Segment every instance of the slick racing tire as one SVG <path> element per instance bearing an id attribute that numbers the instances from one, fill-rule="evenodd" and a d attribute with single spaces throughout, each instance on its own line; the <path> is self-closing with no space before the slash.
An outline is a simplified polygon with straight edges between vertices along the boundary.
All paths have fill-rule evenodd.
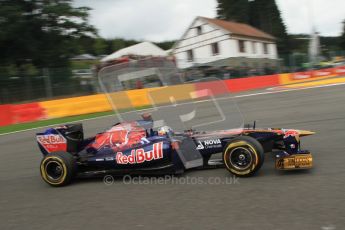
<path id="1" fill-rule="evenodd" d="M 246 177 L 251 176 L 257 172 L 261 167 L 264 161 L 264 151 L 262 145 L 255 139 L 251 137 L 245 136 L 241 136 L 234 139 L 229 143 L 227 145 L 223 153 L 223 157 L 224 163 L 228 171 L 237 176 L 242 177 Z"/>
<path id="2" fill-rule="evenodd" d="M 40 166 L 40 170 L 42 178 L 45 182 L 52 186 L 58 187 L 66 185 L 70 183 L 75 176 L 77 172 L 77 167 L 75 158 L 70 153 L 66 152 L 54 152 L 46 155 L 42 160 Z"/>

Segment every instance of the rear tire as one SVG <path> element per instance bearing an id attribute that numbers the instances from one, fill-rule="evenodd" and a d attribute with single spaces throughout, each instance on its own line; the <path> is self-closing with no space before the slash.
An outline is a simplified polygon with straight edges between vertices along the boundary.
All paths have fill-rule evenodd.
<path id="1" fill-rule="evenodd" d="M 46 155 L 42 160 L 40 166 L 40 170 L 42 178 L 45 182 L 52 186 L 58 187 L 66 185 L 71 183 L 77 172 L 77 166 L 76 161 L 72 154 L 65 152 L 54 152 Z"/>
<path id="2" fill-rule="evenodd" d="M 242 177 L 246 177 L 251 176 L 257 172 L 261 167 L 264 161 L 264 151 L 262 145 L 255 139 L 251 137 L 245 136 L 241 136 L 232 140 L 225 148 L 223 155 L 223 159 L 226 167 L 228 171 L 237 176 Z"/>

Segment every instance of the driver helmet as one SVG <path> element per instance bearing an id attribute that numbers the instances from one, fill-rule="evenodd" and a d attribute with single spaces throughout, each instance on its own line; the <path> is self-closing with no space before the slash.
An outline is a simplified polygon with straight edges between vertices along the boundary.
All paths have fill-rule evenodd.
<path id="1" fill-rule="evenodd" d="M 168 135 L 166 134 L 171 133 L 174 131 L 168 126 L 163 126 L 159 128 L 158 129 L 158 135 L 161 136 Z"/>

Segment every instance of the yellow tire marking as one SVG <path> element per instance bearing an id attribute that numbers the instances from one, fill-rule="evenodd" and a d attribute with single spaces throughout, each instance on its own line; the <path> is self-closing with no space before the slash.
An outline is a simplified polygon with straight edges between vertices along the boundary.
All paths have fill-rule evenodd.
<path id="1" fill-rule="evenodd" d="M 244 141 L 238 141 L 231 143 L 226 149 L 224 155 L 223 160 L 227 168 L 228 169 L 232 172 L 236 174 L 243 175 L 245 175 L 251 172 L 252 169 L 253 171 L 258 164 L 259 159 L 256 151 L 253 147 L 253 146 L 248 143 Z M 245 146 L 249 147 L 255 155 L 255 161 L 252 167 L 252 168 L 242 172 L 239 172 L 233 169 L 227 164 L 226 157 L 227 154 L 229 149 L 234 148 L 242 146 L 241 147 Z"/>
<path id="2" fill-rule="evenodd" d="M 46 157 L 42 162 L 40 167 L 41 171 L 41 174 L 44 180 L 48 183 L 54 185 L 58 185 L 63 183 L 67 175 L 67 169 L 65 164 L 60 158 L 53 156 L 49 156 L 51 157 Z M 58 161 L 62 165 L 64 173 L 62 177 L 59 181 L 60 182 L 52 182 L 48 179 L 48 175 L 47 174 L 44 166 L 47 160 L 51 160 L 52 159 Z"/>

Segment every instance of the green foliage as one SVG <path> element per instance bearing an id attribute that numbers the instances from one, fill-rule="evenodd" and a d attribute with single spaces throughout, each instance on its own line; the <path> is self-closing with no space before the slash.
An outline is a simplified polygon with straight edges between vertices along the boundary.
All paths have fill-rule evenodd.
<path id="1" fill-rule="evenodd" d="M 279 53 L 286 54 L 290 53 L 290 48 L 289 39 L 286 28 L 275 0 L 256 0 L 251 2 L 251 25 L 260 29 L 276 37 L 277 39 L 277 44 Z"/>
<path id="2" fill-rule="evenodd" d="M 334 51 L 345 50 L 345 46 L 344 48 L 341 48 L 341 46 L 339 44 L 341 40 L 341 37 L 336 37 L 324 36 L 320 36 L 320 42 L 322 51 L 327 52 L 331 51 L 332 52 Z"/>
<path id="3" fill-rule="evenodd" d="M 79 60 L 77 61 L 71 61 L 71 66 L 72 70 L 85 69 L 89 69 L 93 66 L 99 63 L 98 62 L 97 60 Z"/>
<path id="4" fill-rule="evenodd" d="M 96 30 L 87 23 L 88 11 L 91 9 L 84 7 L 74 8 L 71 4 L 72 0 L 33 0 L 29 1 L 23 0 L 2 0 L 0 3 L 0 48 L 2 51 L 0 54 L 0 63 L 19 66 L 27 64 L 31 64 L 38 68 L 43 67 L 65 66 L 67 60 L 74 49 L 75 41 L 83 37 L 89 37 L 95 34 Z"/>
<path id="5" fill-rule="evenodd" d="M 244 23 L 249 24 L 270 34 L 277 38 L 277 42 L 278 50 L 280 54 L 288 54 L 290 50 L 289 38 L 287 32 L 286 27 L 282 19 L 281 14 L 275 1 L 276 0 L 256 0 L 252 1 L 244 0 L 218 0 L 218 5 L 217 12 L 219 18 L 236 21 Z"/>
<path id="6" fill-rule="evenodd" d="M 249 12 L 250 8 L 248 0 L 218 0 L 217 12 L 218 18 L 223 19 L 249 24 L 250 22 L 250 17 Z"/>
<path id="7" fill-rule="evenodd" d="M 101 38 L 83 37 L 79 39 L 78 38 L 78 42 L 76 42 L 75 47 L 76 47 L 72 53 L 75 55 L 82 54 L 86 53 L 96 55 L 105 55 L 110 54 L 126 47 L 134 45 L 139 43 L 142 41 L 134 40 L 129 40 L 121 38 L 107 39 Z M 163 41 L 165 42 L 161 42 L 155 43 L 156 45 L 165 50 L 171 49 L 175 41 Z"/>
<path id="8" fill-rule="evenodd" d="M 292 54 L 293 53 L 303 53 L 307 54 L 308 52 L 310 39 L 310 35 L 306 34 L 295 34 L 293 35 L 289 35 L 290 45 Z M 340 41 L 340 37 L 339 37 L 320 36 L 320 42 L 322 46 L 322 50 L 321 50 L 324 56 L 327 56 L 329 52 L 334 52 L 339 51 L 340 47 L 339 46 Z"/>
<path id="9" fill-rule="evenodd" d="M 343 51 L 344 49 L 345 51 L 345 19 L 343 22 L 343 32 L 340 38 L 340 43 L 339 41 L 340 47 Z"/>
<path id="10" fill-rule="evenodd" d="M 117 38 L 119 39 L 115 39 L 111 41 L 111 46 L 112 52 L 115 52 L 121 49 L 126 47 L 126 41 L 123 39 Z"/>
<path id="11" fill-rule="evenodd" d="M 176 41 L 172 40 L 174 41 L 167 41 L 155 43 L 155 45 L 156 45 L 162 49 L 165 50 L 173 49 L 172 48 Z"/>
<path id="12" fill-rule="evenodd" d="M 47 86 L 44 77 L 43 69 L 49 69 L 49 73 L 52 86 L 59 88 L 52 94 L 56 96 L 60 95 L 73 94 L 76 88 L 69 87 L 75 82 L 73 82 L 69 59 L 83 48 L 77 44 L 82 39 L 92 39 L 96 34 L 96 30 L 87 23 L 89 8 L 85 7 L 72 7 L 72 0 L 0 0 L 0 91 L 0 103 L 6 102 L 9 103 L 16 101 L 30 100 L 40 98 L 46 94 L 45 89 Z"/>
<path id="13" fill-rule="evenodd" d="M 310 35 L 304 34 L 296 34 L 294 35 L 289 35 L 290 39 L 291 51 L 293 53 L 302 53 L 307 54 L 308 52 L 309 47 Z"/>
<path id="14" fill-rule="evenodd" d="M 24 75 L 29 76 L 37 76 L 39 73 L 38 69 L 33 65 L 30 63 L 26 63 L 28 64 L 24 64 L 22 67 L 24 74 Z"/>
<path id="15" fill-rule="evenodd" d="M 104 39 L 100 38 L 97 38 L 94 40 L 93 49 L 96 55 L 101 55 L 105 54 L 105 53 L 107 46 L 107 45 Z"/>

